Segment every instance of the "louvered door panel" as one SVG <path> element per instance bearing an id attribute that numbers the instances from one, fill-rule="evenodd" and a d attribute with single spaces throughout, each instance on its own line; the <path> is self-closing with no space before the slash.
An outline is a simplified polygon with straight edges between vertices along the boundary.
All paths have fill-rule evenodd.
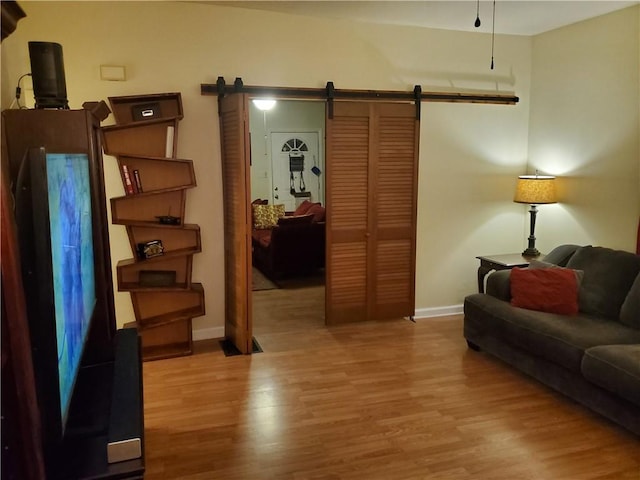
<path id="1" fill-rule="evenodd" d="M 367 279 L 366 272 L 367 263 L 366 246 L 363 242 L 353 242 L 351 243 L 342 243 L 336 244 L 333 251 L 331 268 L 335 271 L 340 273 L 333 278 L 333 284 L 331 292 L 332 301 L 332 305 L 337 306 L 346 311 L 345 315 L 360 315 L 366 304 L 366 283 Z"/>
<path id="2" fill-rule="evenodd" d="M 327 323 L 337 323 L 409 316 L 414 315 L 415 287 L 415 252 L 418 142 L 419 124 L 415 117 L 415 106 L 410 104 L 366 103 L 343 102 L 334 104 L 334 118 L 327 120 L 327 302 L 326 312 Z"/>
<path id="3" fill-rule="evenodd" d="M 377 196 L 376 203 L 378 228 L 401 227 L 412 227 L 414 218 L 413 211 L 415 176 L 415 118 L 380 117 L 379 122 L 378 145 L 377 180 L 376 185 Z"/>
<path id="4" fill-rule="evenodd" d="M 220 119 L 224 209 L 225 265 L 225 336 L 241 353 L 250 353 L 252 337 L 250 274 L 250 211 L 249 188 L 248 133 L 245 116 L 246 97 L 240 94 L 233 94 L 222 98 L 220 105 Z"/>
<path id="5" fill-rule="evenodd" d="M 376 115 L 377 133 L 374 138 L 376 144 L 377 158 L 371 180 L 375 193 L 375 212 L 372 219 L 374 224 L 372 239 L 373 256 L 372 273 L 374 277 L 372 317 L 381 319 L 414 315 L 415 304 L 415 247 L 416 225 L 418 123 L 415 117 L 415 106 L 407 104 L 385 104 L 377 106 Z"/>
<path id="6" fill-rule="evenodd" d="M 326 315 L 327 323 L 331 324 L 363 320 L 367 318 L 367 231 L 369 186 L 368 181 L 369 157 L 369 107 L 365 104 L 336 104 L 334 108 L 334 118 L 327 121 L 327 158 L 326 162 L 327 178 L 327 214 Z"/>
<path id="7" fill-rule="evenodd" d="M 411 242 L 399 240 L 378 241 L 376 248 L 375 257 L 375 296 L 373 300 L 372 319 L 385 319 L 412 316 L 414 312 L 414 285 L 413 274 L 414 266 L 412 260 L 413 256 Z"/>

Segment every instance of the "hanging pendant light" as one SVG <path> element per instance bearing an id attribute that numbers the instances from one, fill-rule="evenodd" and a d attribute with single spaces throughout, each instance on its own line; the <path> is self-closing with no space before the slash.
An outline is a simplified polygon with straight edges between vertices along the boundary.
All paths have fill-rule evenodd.
<path id="1" fill-rule="evenodd" d="M 495 35 L 495 18 L 496 4 L 496 0 L 493 0 L 492 26 L 491 45 L 491 60 L 490 69 L 493 70 L 494 68 L 494 57 Z M 474 26 L 477 28 L 481 26 L 481 21 L 479 15 L 479 8 L 480 0 L 477 0 L 476 21 L 475 19 Z"/>
<path id="2" fill-rule="evenodd" d="M 492 71 L 494 68 L 494 54 L 495 32 L 495 10 L 496 0 L 493 0 L 493 11 L 492 32 L 492 36 L 491 57 L 491 65 L 490 67 Z"/>
<path id="3" fill-rule="evenodd" d="M 479 16 L 479 4 L 480 0 L 477 0 L 477 17 L 475 21 L 474 26 L 477 28 L 481 26 L 481 22 Z"/>

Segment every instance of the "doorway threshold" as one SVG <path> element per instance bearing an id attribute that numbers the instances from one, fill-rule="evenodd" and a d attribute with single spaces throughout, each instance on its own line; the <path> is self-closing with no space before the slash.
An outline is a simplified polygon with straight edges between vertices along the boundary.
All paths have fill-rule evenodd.
<path id="1" fill-rule="evenodd" d="M 221 347 L 226 357 L 232 356 L 243 355 L 236 347 L 232 342 L 225 338 L 220 341 Z M 263 351 L 260 345 L 254 336 L 252 339 L 252 354 L 257 353 L 262 353 Z"/>

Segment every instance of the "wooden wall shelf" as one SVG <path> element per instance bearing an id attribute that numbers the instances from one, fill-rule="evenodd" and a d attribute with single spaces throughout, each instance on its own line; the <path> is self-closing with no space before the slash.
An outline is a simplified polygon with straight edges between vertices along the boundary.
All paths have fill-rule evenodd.
<path id="1" fill-rule="evenodd" d="M 193 344 L 192 337 L 192 320 L 188 318 L 176 322 L 158 326 L 154 328 L 140 329 L 142 340 L 142 354 L 145 361 L 150 361 L 175 357 L 189 355 L 192 353 Z"/>
<path id="2" fill-rule="evenodd" d="M 146 193 L 177 188 L 191 188 L 196 186 L 196 182 L 192 160 L 172 159 L 157 157 L 141 157 L 118 155 L 118 163 L 123 182 L 127 182 L 123 175 L 125 165 L 131 177 L 134 171 L 138 171 L 143 189 L 142 192 Z"/>
<path id="3" fill-rule="evenodd" d="M 141 111 L 151 112 L 154 116 L 159 116 L 165 118 L 183 119 L 183 115 L 181 95 L 178 91 L 177 93 L 167 93 L 140 95 L 113 97 L 109 97 L 109 99 L 116 122 L 120 125 L 125 125 L 139 121 L 133 116 Z"/>
<path id="4" fill-rule="evenodd" d="M 144 361 L 192 354 L 192 318 L 205 314 L 204 291 L 202 284 L 191 282 L 193 255 L 201 251 L 200 226 L 184 222 L 186 191 L 197 186 L 192 160 L 176 158 L 178 123 L 183 116 L 180 92 L 108 98 L 117 124 L 102 129 L 105 152 L 116 157 L 126 195 L 110 199 L 112 223 L 126 226 L 129 241 L 134 257 L 118 261 L 116 266 L 118 290 L 130 292 L 137 326 L 142 336 L 142 353 Z M 163 254 L 145 259 L 138 258 L 138 244 L 155 240 L 162 241 Z M 158 223 L 163 216 L 179 217 L 178 225 Z"/>
<path id="5" fill-rule="evenodd" d="M 192 260 L 192 254 L 187 255 L 165 255 L 146 260 L 140 261 L 133 259 L 120 260 L 116 266 L 117 273 L 118 291 L 127 291 L 146 290 L 151 288 L 155 291 L 168 290 L 187 289 L 191 287 Z M 140 283 L 141 272 L 175 272 L 175 283 L 161 287 L 153 287 Z"/>
<path id="6" fill-rule="evenodd" d="M 132 251 L 136 251 L 137 244 L 144 243 L 161 238 L 165 256 L 177 251 L 181 254 L 187 254 L 196 253 L 201 251 L 201 239 L 199 226 L 194 224 L 186 224 L 181 226 L 163 225 L 162 224 L 140 225 L 129 225 L 128 231 L 130 244 L 132 248 Z"/>
<path id="7" fill-rule="evenodd" d="M 115 224 L 126 225 L 139 222 L 146 222 L 159 224 L 158 217 L 168 215 L 179 217 L 182 221 L 184 214 L 186 195 L 185 189 L 178 189 L 160 192 L 155 192 L 151 194 L 137 194 L 120 197 L 110 198 L 111 205 L 112 221 Z"/>
<path id="8" fill-rule="evenodd" d="M 178 119 L 161 119 L 123 125 L 107 126 L 102 129 L 104 149 L 106 154 L 114 156 L 121 155 L 174 158 L 177 147 L 177 135 Z"/>
<path id="9" fill-rule="evenodd" d="M 144 329 L 170 323 L 187 318 L 192 318 L 204 315 L 204 291 L 201 284 L 197 283 L 193 283 L 190 289 L 181 291 L 167 292 L 162 295 L 158 295 L 154 292 L 137 292 L 133 294 L 133 298 L 134 308 L 139 326 Z"/>

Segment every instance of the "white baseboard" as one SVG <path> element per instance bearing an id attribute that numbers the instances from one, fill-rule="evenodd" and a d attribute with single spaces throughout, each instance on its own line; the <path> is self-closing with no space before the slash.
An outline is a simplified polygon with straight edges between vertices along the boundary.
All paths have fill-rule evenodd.
<path id="1" fill-rule="evenodd" d="M 219 327 L 214 327 L 199 329 L 194 329 L 192 333 L 193 339 L 195 341 L 210 339 L 219 338 L 224 338 L 224 325 Z"/>
<path id="2" fill-rule="evenodd" d="M 453 315 L 458 315 L 463 313 L 463 306 L 462 304 L 456 305 L 440 307 L 424 308 L 420 309 L 416 309 L 414 317 L 416 319 L 422 319 L 439 317 Z"/>

